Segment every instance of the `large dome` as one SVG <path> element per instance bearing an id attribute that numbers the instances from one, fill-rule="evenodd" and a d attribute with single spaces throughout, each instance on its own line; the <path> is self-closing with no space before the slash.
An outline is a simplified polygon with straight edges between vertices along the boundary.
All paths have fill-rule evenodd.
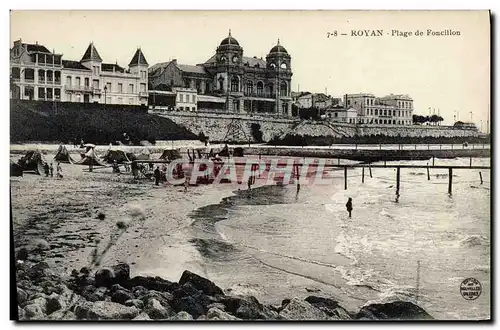
<path id="1" fill-rule="evenodd" d="M 239 46 L 239 45 L 238 41 L 234 38 L 233 38 L 231 34 L 231 30 L 229 30 L 229 34 L 228 37 L 227 37 L 221 41 L 220 46 L 229 45 L 234 45 Z"/>

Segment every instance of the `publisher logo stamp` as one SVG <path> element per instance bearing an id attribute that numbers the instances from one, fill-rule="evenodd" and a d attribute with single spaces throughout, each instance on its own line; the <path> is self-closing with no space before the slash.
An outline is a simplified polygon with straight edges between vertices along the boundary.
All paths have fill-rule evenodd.
<path id="1" fill-rule="evenodd" d="M 463 298 L 467 300 L 474 300 L 478 298 L 481 294 L 482 290 L 482 287 L 479 281 L 474 278 L 467 278 L 461 283 L 460 288 L 460 292 Z"/>

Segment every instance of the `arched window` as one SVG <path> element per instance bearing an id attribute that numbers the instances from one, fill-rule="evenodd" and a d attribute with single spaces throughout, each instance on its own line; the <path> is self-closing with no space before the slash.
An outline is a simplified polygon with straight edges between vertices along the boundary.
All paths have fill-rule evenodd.
<path id="1" fill-rule="evenodd" d="M 281 69 L 287 69 L 287 64 L 286 63 L 282 63 L 280 66 Z"/>
<path id="2" fill-rule="evenodd" d="M 247 81 L 246 86 L 246 94 L 248 95 L 252 95 L 253 91 L 253 82 L 251 81 Z"/>
<path id="3" fill-rule="evenodd" d="M 271 69 L 275 69 L 276 67 L 275 63 L 270 63 L 270 67 Z"/>
<path id="4" fill-rule="evenodd" d="M 239 81 L 238 77 L 233 77 L 231 80 L 231 91 L 234 92 L 238 92 L 239 90 Z"/>
<path id="5" fill-rule="evenodd" d="M 375 109 L 375 115 L 378 115 L 378 109 Z"/>
<path id="6" fill-rule="evenodd" d="M 288 87 L 286 82 L 284 81 L 282 81 L 280 85 L 280 95 L 283 96 L 287 96 L 288 94 Z"/>
<path id="7" fill-rule="evenodd" d="M 219 77 L 218 81 L 219 83 L 219 89 L 221 92 L 224 88 L 224 79 L 223 77 Z"/>
<path id="8" fill-rule="evenodd" d="M 261 96 L 263 94 L 264 86 L 262 82 L 260 80 L 257 84 L 257 95 Z"/>

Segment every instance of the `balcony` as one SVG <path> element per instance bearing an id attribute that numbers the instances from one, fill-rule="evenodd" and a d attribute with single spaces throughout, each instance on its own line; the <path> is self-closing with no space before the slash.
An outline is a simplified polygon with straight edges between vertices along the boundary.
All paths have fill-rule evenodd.
<path id="1" fill-rule="evenodd" d="M 71 91 L 88 92 L 92 92 L 92 87 L 88 86 L 76 85 L 65 85 L 65 90 L 67 91 Z"/>
<path id="2" fill-rule="evenodd" d="M 139 96 L 142 97 L 148 97 L 149 96 L 148 92 L 139 92 Z"/>

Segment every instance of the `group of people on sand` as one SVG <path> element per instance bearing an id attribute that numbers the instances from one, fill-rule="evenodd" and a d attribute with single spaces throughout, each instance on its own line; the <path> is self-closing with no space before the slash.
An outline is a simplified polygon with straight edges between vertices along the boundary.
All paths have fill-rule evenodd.
<path id="1" fill-rule="evenodd" d="M 53 167 L 53 163 L 45 163 L 43 167 L 44 168 L 44 172 L 46 177 L 53 177 L 53 172 L 54 168 Z M 62 168 L 59 162 L 58 161 L 56 168 L 56 176 L 58 179 L 62 179 L 63 177 L 62 172 Z"/>

